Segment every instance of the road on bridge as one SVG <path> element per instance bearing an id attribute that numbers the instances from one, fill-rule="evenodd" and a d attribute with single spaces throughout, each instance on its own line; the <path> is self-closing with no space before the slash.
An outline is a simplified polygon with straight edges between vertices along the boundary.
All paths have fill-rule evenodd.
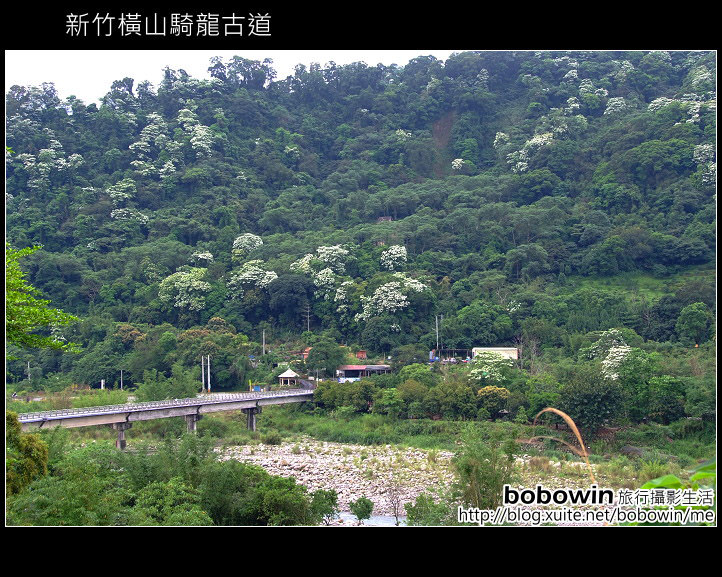
<path id="1" fill-rule="evenodd" d="M 265 405 L 305 402 L 313 400 L 313 391 L 306 389 L 282 389 L 267 392 L 217 393 L 202 395 L 192 398 L 80 408 L 45 411 L 19 414 L 18 419 L 24 431 L 40 428 L 59 427 L 69 428 L 102 425 L 111 425 L 118 433 L 118 440 L 115 444 L 121 449 L 125 447 L 125 439 L 124 432 L 131 427 L 133 422 L 174 417 L 185 417 L 189 431 L 195 431 L 197 422 L 203 414 L 216 412 L 240 410 L 246 414 L 248 428 L 252 430 L 256 429 L 256 416 Z"/>

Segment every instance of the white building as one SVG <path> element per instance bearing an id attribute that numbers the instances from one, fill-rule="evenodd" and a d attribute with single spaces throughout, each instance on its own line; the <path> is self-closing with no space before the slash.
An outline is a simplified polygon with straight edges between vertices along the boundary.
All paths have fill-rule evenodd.
<path id="1" fill-rule="evenodd" d="M 516 360 L 519 358 L 519 349 L 512 347 L 476 347 L 472 349 L 472 358 L 476 357 L 479 353 L 486 352 L 493 352 L 498 353 L 504 356 L 504 357 Z"/>

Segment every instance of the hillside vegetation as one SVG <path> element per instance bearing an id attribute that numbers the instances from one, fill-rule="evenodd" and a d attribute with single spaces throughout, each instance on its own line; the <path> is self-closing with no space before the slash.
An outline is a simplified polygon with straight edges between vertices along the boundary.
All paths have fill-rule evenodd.
<path id="1" fill-rule="evenodd" d="M 391 359 L 395 373 L 365 384 L 369 390 L 319 392 L 320 406 L 450 418 L 496 417 L 500 407 L 519 419 L 554 401 L 562 404 L 591 429 L 605 423 L 671 422 L 687 417 L 714 419 L 716 108 L 715 53 L 681 52 L 463 52 L 442 61 L 422 55 L 399 67 L 367 63 L 298 65 L 293 76 L 277 79 L 271 60 L 211 59 L 209 81 L 167 68 L 159 86 L 118 78 L 98 107 L 71 97 L 61 101 L 52 84 L 7 91 L 7 240 L 14 249 L 43 245 L 21 262 L 29 280 L 53 305 L 81 320 L 51 335 L 83 347 L 78 354 L 8 347 L 7 375 L 11 390 L 63 390 L 70 386 L 116 386 L 137 387 L 143 399 L 197 390 L 201 355 L 211 355 L 214 391 L 245 389 L 252 383 L 271 384 L 288 362 L 302 372 L 327 374 L 361 348 L 376 362 Z M 424 364 L 436 347 L 464 351 L 476 346 L 517 346 L 523 357 L 501 372 L 428 369 Z M 602 392 L 610 408 L 587 418 L 582 405 Z M 315 351 L 304 364 L 299 353 L 308 346 Z"/>

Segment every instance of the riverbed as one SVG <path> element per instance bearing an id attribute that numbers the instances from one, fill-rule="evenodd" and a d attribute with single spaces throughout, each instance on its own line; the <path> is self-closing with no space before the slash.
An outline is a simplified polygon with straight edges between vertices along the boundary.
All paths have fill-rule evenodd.
<path id="1" fill-rule="evenodd" d="M 319 441 L 309 438 L 302 438 L 295 441 L 272 445 L 259 444 L 219 448 L 219 458 L 223 460 L 234 459 L 259 465 L 273 475 L 295 478 L 296 482 L 305 486 L 312 492 L 319 489 L 336 489 L 341 516 L 334 525 L 356 525 L 356 518 L 350 513 L 349 502 L 365 496 L 374 503 L 372 518 L 363 524 L 370 525 L 395 525 L 396 516 L 405 517 L 404 505 L 415 501 L 419 494 L 449 487 L 454 478 L 451 467 L 452 452 L 427 450 L 389 445 L 371 446 L 344 444 Z"/>

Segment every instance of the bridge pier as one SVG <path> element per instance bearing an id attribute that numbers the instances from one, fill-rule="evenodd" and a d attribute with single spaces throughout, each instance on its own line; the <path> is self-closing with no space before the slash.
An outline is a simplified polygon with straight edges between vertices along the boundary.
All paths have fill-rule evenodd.
<path id="1" fill-rule="evenodd" d="M 256 415 L 261 412 L 261 407 L 253 407 L 255 408 L 243 409 L 242 408 L 242 412 L 246 414 L 247 418 L 247 429 L 251 431 L 256 431 Z"/>
<path id="2" fill-rule="evenodd" d="M 197 431 L 197 422 L 203 417 L 200 414 L 194 413 L 195 414 L 185 415 L 185 419 L 187 424 L 187 429 L 188 433 Z"/>
<path id="3" fill-rule="evenodd" d="M 132 423 L 128 422 L 122 422 L 120 423 L 115 423 L 110 425 L 118 434 L 116 442 L 116 447 L 120 450 L 125 450 L 126 446 L 125 431 L 132 427 Z"/>

